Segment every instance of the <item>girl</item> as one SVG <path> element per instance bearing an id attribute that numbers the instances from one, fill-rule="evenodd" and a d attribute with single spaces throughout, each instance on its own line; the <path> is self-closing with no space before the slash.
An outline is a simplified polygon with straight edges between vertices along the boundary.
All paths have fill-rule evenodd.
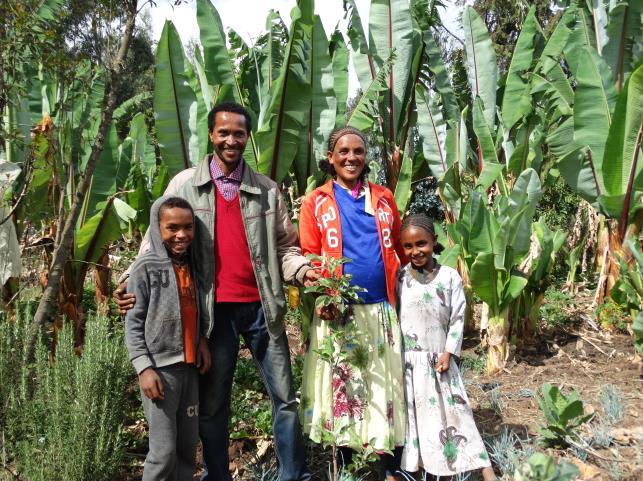
<path id="1" fill-rule="evenodd" d="M 405 447 L 402 459 L 402 468 L 407 471 L 417 471 L 421 468 L 434 475 L 446 476 L 481 468 L 485 481 L 496 479 L 485 448 L 474 422 L 473 415 L 454 356 L 460 356 L 463 334 L 465 303 L 462 281 L 456 270 L 438 264 L 432 257 L 437 241 L 432 221 L 424 214 L 415 214 L 406 218 L 401 229 L 401 243 L 410 263 L 400 270 L 397 289 L 399 300 L 400 319 L 404 342 L 405 386 L 408 411 L 408 424 Z"/>
<path id="2" fill-rule="evenodd" d="M 344 446 L 342 453 L 344 464 L 350 464 L 351 450 L 369 446 L 379 452 L 390 452 L 396 455 L 384 454 L 382 458 L 388 479 L 393 479 L 405 437 L 406 411 L 404 404 L 401 331 L 394 308 L 396 274 L 399 267 L 398 253 L 402 255 L 399 239 L 400 219 L 392 194 L 388 189 L 365 181 L 366 168 L 365 164 L 366 148 L 363 134 L 357 129 L 346 127 L 333 132 L 330 137 L 326 161 L 319 166 L 334 178 L 311 193 L 303 201 L 299 223 L 301 248 L 304 254 L 315 254 L 337 258 L 344 256 L 352 260 L 343 266 L 343 273 L 352 275 L 352 284 L 368 289 L 360 294 L 361 303 L 353 305 L 353 318 L 346 328 L 355 339 L 342 345 L 341 363 L 334 367 L 320 357 L 319 352 L 325 348 L 330 334 L 339 325 L 332 318 L 332 308 L 316 314 L 310 329 L 310 343 L 304 363 L 301 407 L 304 432 L 315 442 L 320 443 L 325 432 L 339 433 L 335 439 L 338 446 Z"/>

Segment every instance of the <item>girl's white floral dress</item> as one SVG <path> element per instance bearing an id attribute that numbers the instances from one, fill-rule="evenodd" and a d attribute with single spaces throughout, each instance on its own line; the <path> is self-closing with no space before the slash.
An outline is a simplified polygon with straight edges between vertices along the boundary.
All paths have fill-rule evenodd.
<path id="1" fill-rule="evenodd" d="M 433 475 L 445 476 L 490 466 L 490 460 L 474 421 L 473 415 L 455 359 L 451 357 L 449 369 L 441 375 L 434 370 L 439 355 L 446 351 L 455 356 L 460 356 L 463 335 L 464 315 L 466 303 L 461 278 L 455 269 L 437 265 L 433 273 L 416 269 L 410 263 L 400 270 L 397 288 L 400 301 L 400 320 L 403 337 L 405 389 L 408 409 L 408 424 L 405 447 L 402 460 L 402 468 L 407 471 L 418 471 L 420 466 Z"/>

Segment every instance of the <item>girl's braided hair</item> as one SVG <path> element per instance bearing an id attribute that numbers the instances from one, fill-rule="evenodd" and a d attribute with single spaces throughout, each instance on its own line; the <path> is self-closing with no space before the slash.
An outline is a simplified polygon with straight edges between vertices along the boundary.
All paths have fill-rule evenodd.
<path id="1" fill-rule="evenodd" d="M 364 134 L 359 129 L 348 126 L 347 126 L 334 129 L 329 136 L 328 145 L 328 152 L 333 152 L 339 139 L 345 135 L 351 134 L 360 137 L 366 149 L 366 140 Z M 334 177 L 336 173 L 333 167 L 330 163 L 327 158 L 324 158 L 319 161 L 319 169 L 330 176 Z M 360 177 L 363 180 L 370 171 L 369 167 L 366 163 Z"/>
<path id="2" fill-rule="evenodd" d="M 410 227 L 416 227 L 421 228 L 428 232 L 430 235 L 435 236 L 435 231 L 434 227 L 433 220 L 425 214 L 421 213 L 415 213 L 407 216 L 403 221 L 401 226 L 400 233 L 404 231 Z"/>

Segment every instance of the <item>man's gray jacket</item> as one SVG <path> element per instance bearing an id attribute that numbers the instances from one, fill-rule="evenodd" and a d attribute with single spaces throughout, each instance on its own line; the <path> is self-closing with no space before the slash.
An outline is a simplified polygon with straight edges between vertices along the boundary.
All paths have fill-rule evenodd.
<path id="1" fill-rule="evenodd" d="M 288 212 L 277 184 L 266 176 L 256 173 L 246 164 L 243 173 L 239 194 L 241 212 L 249 250 L 269 333 L 274 339 L 284 332 L 284 317 L 287 308 L 282 283 L 296 281 L 302 283 L 306 272 L 310 267 L 310 262 L 301 253 L 296 232 L 291 223 Z M 195 273 L 200 303 L 202 333 L 208 337 L 213 332 L 215 267 L 214 263 L 215 187 L 211 178 L 209 164 L 212 156 L 206 156 L 198 166 L 179 172 L 168 185 L 164 195 L 177 195 L 186 199 L 194 208 L 196 220 L 196 234 L 192 247 L 196 258 Z M 144 252 L 148 247 L 146 234 L 139 252 Z"/>

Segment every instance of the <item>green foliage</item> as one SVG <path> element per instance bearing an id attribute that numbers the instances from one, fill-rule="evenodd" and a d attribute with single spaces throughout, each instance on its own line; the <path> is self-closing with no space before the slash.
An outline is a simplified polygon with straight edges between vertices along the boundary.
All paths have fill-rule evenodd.
<path id="1" fill-rule="evenodd" d="M 14 356 L 23 365 L 11 378 L 16 381 L 2 390 L 3 417 L 6 421 L 11 460 L 22 477 L 32 480 L 80 481 L 90 479 L 109 481 L 115 478 L 123 460 L 125 442 L 123 429 L 127 408 L 127 386 L 132 374 L 124 344 L 122 325 L 112 325 L 109 319 L 101 316 L 93 317 L 88 320 L 84 347 L 82 352 L 75 350 L 71 325 L 58 332 L 55 359 L 51 366 L 49 353 L 45 343 L 39 342 L 35 366 L 26 366 L 22 354 L 29 323 L 19 314 L 15 320 L 4 320 L 0 326 L 3 341 L 8 338 L 15 342 L 15 350 L 7 352 L 3 343 L 0 361 L 0 367 L 12 362 L 6 356 Z"/>
<path id="2" fill-rule="evenodd" d="M 584 415 L 584 410 L 583 401 L 579 398 L 579 393 L 575 390 L 568 395 L 563 394 L 558 388 L 547 383 L 541 386 L 542 395 L 538 399 L 539 406 L 544 416 L 545 421 L 545 425 L 540 427 L 539 431 L 542 437 L 541 442 L 545 445 L 555 447 L 564 447 L 575 441 L 578 437 L 577 431 L 578 427 L 590 420 L 593 416 L 593 414 Z"/>
<path id="3" fill-rule="evenodd" d="M 252 437 L 268 437 L 272 435 L 272 406 L 257 368 L 256 364 L 252 358 L 240 357 L 237 362 L 231 398 L 232 411 L 229 421 L 229 429 L 231 438 L 236 439 Z"/>
<path id="4" fill-rule="evenodd" d="M 565 293 L 554 287 L 550 287 L 545 293 L 544 303 L 540 309 L 540 313 L 544 327 L 550 329 L 557 329 L 565 326 L 570 323 L 570 318 L 566 311 L 566 310 L 573 302 L 572 296 L 566 292 Z"/>
<path id="5" fill-rule="evenodd" d="M 358 296 L 358 292 L 366 292 L 364 288 L 350 285 L 351 275 L 342 275 L 340 272 L 341 265 L 351 260 L 344 257 L 338 258 L 309 255 L 308 258 L 314 262 L 321 264 L 324 270 L 329 273 L 329 277 L 323 277 L 314 285 L 306 288 L 304 292 L 307 294 L 316 294 L 315 307 L 317 309 L 334 307 L 336 310 L 336 316 L 334 320 L 344 324 L 352 314 L 351 303 L 358 303 L 360 300 Z"/>
<path id="6" fill-rule="evenodd" d="M 631 251 L 633 259 L 630 267 L 621 255 L 619 258 L 620 268 L 617 280 L 610 293 L 611 298 L 617 305 L 619 310 L 609 301 L 601 306 L 596 314 L 601 316 L 601 323 L 605 321 L 614 324 L 609 316 L 614 316 L 617 321 L 616 325 L 620 329 L 624 328 L 623 310 L 631 316 L 634 334 L 634 344 L 639 353 L 643 353 L 643 311 L 641 307 L 643 303 L 643 255 L 638 244 L 634 239 L 630 239 L 625 246 Z"/>
<path id="7" fill-rule="evenodd" d="M 631 320 L 627 313 L 622 306 L 617 303 L 612 299 L 608 298 L 602 304 L 598 306 L 595 312 L 596 318 L 598 320 L 602 327 L 608 330 L 613 330 L 615 329 L 623 332 L 627 332 L 627 326 Z"/>
<path id="8" fill-rule="evenodd" d="M 568 463 L 564 463 L 556 464 L 552 456 L 548 456 L 542 453 L 534 453 L 529 460 L 516 470 L 513 477 L 517 481 L 571 481 L 577 478 L 580 473 L 578 469 L 574 464 Z"/>

